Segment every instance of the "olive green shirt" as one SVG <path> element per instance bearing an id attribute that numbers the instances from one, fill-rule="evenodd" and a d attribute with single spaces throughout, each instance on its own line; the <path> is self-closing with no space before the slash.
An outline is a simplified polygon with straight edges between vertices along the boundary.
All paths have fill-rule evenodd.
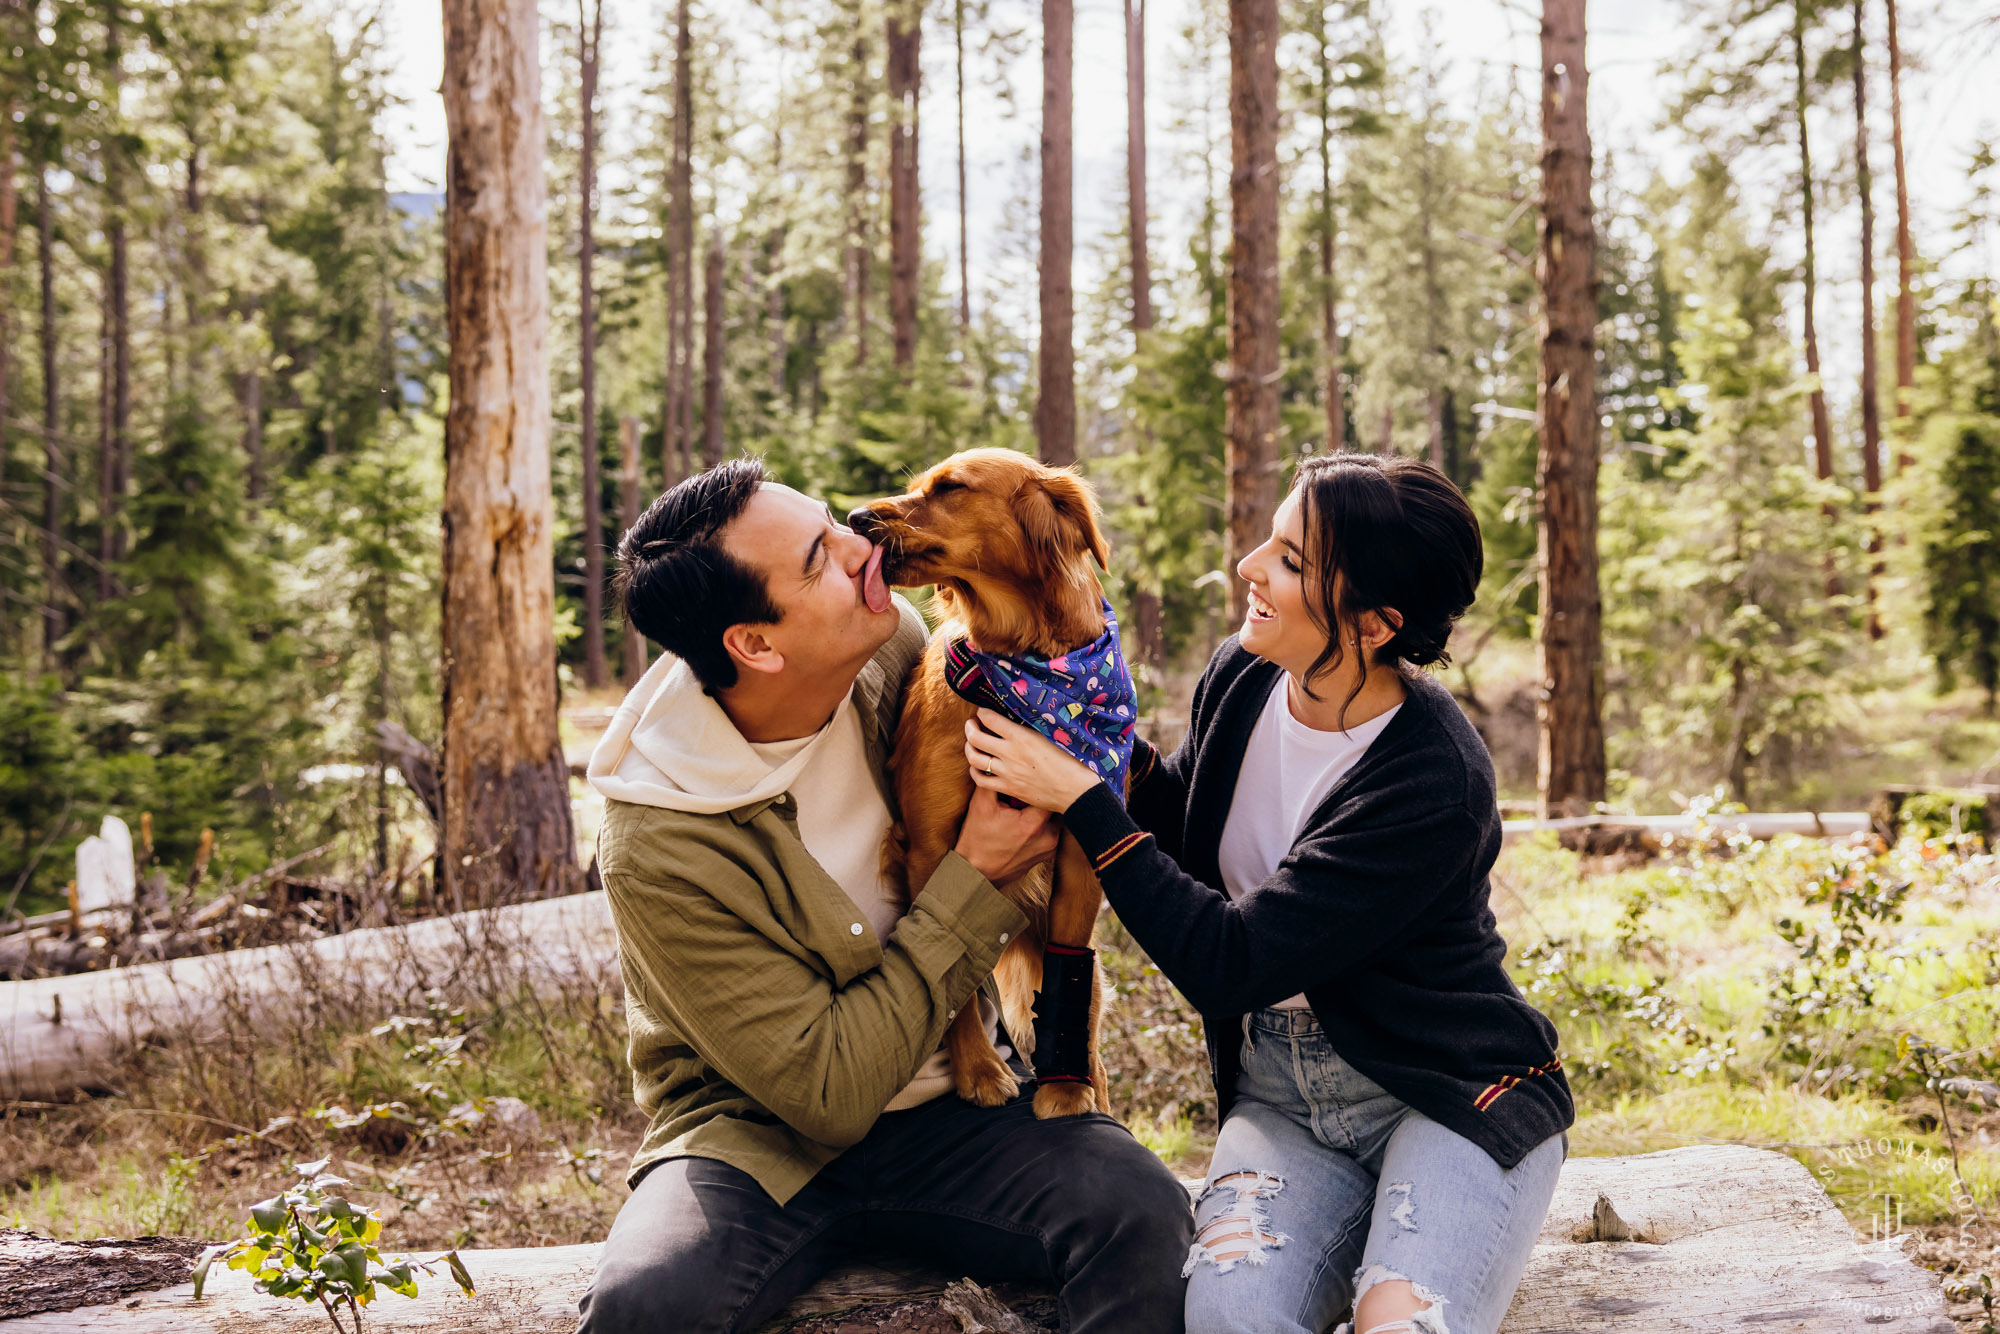
<path id="1" fill-rule="evenodd" d="M 850 897 L 808 853 L 797 832 L 796 803 L 788 793 L 717 814 L 698 814 L 609 800 L 599 834 L 598 859 L 618 937 L 635 1097 L 651 1124 L 627 1176 L 632 1185 L 661 1160 L 690 1156 L 722 1160 L 748 1173 L 782 1205 L 845 1148 L 858 1142 L 937 1048 L 951 1019 L 989 976 L 1007 942 L 1027 924 L 1024 915 L 956 852 L 948 855 L 887 940 L 880 940 Z M 871 775 L 896 810 L 886 768 L 907 677 L 921 654 L 927 634 L 915 610 L 900 601 L 904 624 L 856 679 L 854 698 L 866 739 Z"/>

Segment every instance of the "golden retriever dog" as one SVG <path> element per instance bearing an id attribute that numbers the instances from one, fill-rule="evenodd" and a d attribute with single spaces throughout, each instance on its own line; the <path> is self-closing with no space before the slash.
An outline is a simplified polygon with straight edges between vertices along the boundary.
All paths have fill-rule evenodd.
<path id="1" fill-rule="evenodd" d="M 884 579 L 903 587 L 933 585 L 943 619 L 909 685 L 890 764 L 901 809 L 900 848 L 891 848 L 890 861 L 902 860 L 905 887 L 922 887 L 954 843 L 974 792 L 965 757 L 964 726 L 977 712 L 947 681 L 947 650 L 954 640 L 968 639 L 986 654 L 1060 658 L 1106 633 L 1105 603 L 1095 567 L 1109 561 L 1093 495 L 1074 474 L 1009 450 L 986 448 L 962 452 L 919 475 L 908 493 L 855 510 L 849 524 L 884 548 Z M 1033 1011 L 1047 945 L 1089 948 L 1103 895 L 1089 860 L 1072 835 L 1063 834 L 1055 860 L 1001 889 L 1030 915 L 1031 928 L 1008 945 L 995 969 L 1006 1029 L 1025 1055 L 1033 1046 Z M 946 1035 L 958 1094 L 978 1106 L 998 1106 L 1016 1095 L 1018 1082 L 988 1040 L 976 1005 L 966 1005 Z M 1093 969 L 1088 1014 L 1089 1083 L 1041 1081 L 1033 1108 L 1042 1119 L 1110 1109 L 1098 1042 L 1104 984 L 1101 969 Z"/>

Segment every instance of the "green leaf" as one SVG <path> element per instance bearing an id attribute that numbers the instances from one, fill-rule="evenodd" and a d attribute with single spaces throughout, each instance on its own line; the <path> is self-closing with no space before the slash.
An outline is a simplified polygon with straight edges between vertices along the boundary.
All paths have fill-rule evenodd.
<path id="1" fill-rule="evenodd" d="M 316 1177 L 325 1171 L 331 1160 L 329 1156 L 310 1163 L 298 1164 L 295 1170 L 301 1177 L 309 1179 Z"/>
<path id="2" fill-rule="evenodd" d="M 288 1212 L 281 1200 L 275 1198 L 253 1205 L 250 1211 L 250 1221 L 259 1230 L 266 1233 L 274 1233 L 280 1230 L 287 1220 Z"/>
<path id="3" fill-rule="evenodd" d="M 465 1294 L 469 1296 L 475 1294 L 475 1286 L 472 1278 L 456 1251 L 452 1250 L 446 1253 L 445 1258 L 452 1276 Z"/>
<path id="4" fill-rule="evenodd" d="M 213 1244 L 204 1250 L 192 1272 L 193 1299 L 198 1301 L 201 1297 L 209 1269 L 214 1260 L 228 1253 L 240 1242 Z"/>

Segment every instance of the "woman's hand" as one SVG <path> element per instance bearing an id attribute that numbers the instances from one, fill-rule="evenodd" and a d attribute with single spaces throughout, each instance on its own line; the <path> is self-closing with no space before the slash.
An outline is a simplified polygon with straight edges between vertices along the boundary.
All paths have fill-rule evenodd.
<path id="1" fill-rule="evenodd" d="M 1099 775 L 1042 734 L 989 709 L 980 708 L 976 721 L 966 723 L 966 755 L 976 787 L 1008 795 L 1037 808 L 1060 814 L 1100 781 Z"/>

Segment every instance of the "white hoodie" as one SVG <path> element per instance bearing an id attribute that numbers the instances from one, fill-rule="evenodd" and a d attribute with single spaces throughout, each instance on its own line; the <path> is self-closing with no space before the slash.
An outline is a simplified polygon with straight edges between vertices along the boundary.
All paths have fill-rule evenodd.
<path id="1" fill-rule="evenodd" d="M 719 814 L 789 792 L 798 804 L 798 830 L 806 849 L 850 898 L 880 939 L 888 939 L 905 910 L 904 895 L 881 879 L 881 852 L 893 818 L 873 775 L 851 690 L 827 725 L 806 739 L 758 745 L 748 742 L 683 660 L 662 654 L 621 703 L 590 758 L 587 775 L 591 787 L 608 799 L 696 814 Z M 949 1054 L 942 1046 L 884 1110 L 895 1111 L 933 1099 L 952 1088 Z M 991 1040 L 998 1041 L 998 1013 L 982 992 L 977 1001 Z"/>

